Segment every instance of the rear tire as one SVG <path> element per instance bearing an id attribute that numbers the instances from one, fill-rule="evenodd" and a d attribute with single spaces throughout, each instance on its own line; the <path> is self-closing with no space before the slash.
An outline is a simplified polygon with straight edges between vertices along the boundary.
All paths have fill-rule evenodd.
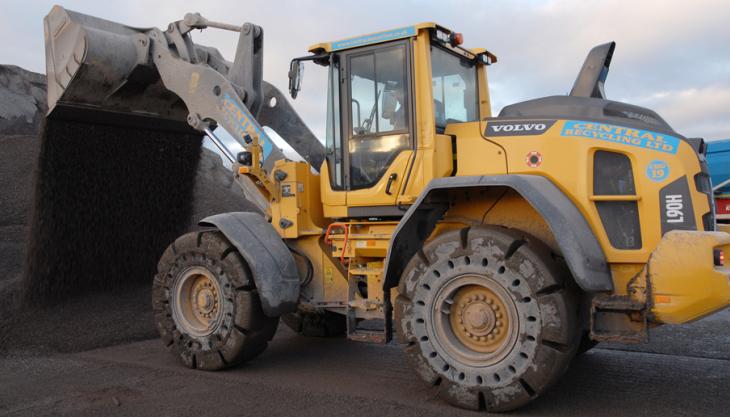
<path id="1" fill-rule="evenodd" d="M 178 354 L 187 367 L 205 370 L 218 370 L 250 360 L 263 352 L 274 335 L 279 319 L 265 316 L 250 270 L 238 251 L 220 232 L 215 230 L 187 233 L 179 238 L 167 248 L 158 264 L 158 272 L 154 279 L 152 299 L 156 326 L 163 342 L 168 349 Z"/>
<path id="2" fill-rule="evenodd" d="M 439 385 L 439 395 L 452 404 L 473 410 L 502 411 L 513 410 L 538 397 L 566 371 L 578 345 L 578 320 L 576 291 L 567 271 L 553 259 L 548 248 L 534 237 L 506 228 L 478 226 L 473 228 L 446 232 L 429 243 L 408 264 L 402 277 L 396 302 L 396 325 L 399 341 L 405 345 L 405 354 L 419 375 L 430 385 Z"/>

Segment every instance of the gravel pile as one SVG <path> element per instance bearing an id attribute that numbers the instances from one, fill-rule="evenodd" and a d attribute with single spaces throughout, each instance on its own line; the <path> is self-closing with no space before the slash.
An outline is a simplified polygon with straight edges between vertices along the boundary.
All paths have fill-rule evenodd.
<path id="1" fill-rule="evenodd" d="M 0 134 L 10 135 L 27 134 L 34 134 L 38 132 L 38 128 L 46 109 L 46 79 L 44 75 L 28 71 L 16 66 L 0 65 Z"/>
<path id="2" fill-rule="evenodd" d="M 76 351 L 157 336 L 152 321 L 149 287 L 158 257 L 167 245 L 179 235 L 193 229 L 201 217 L 221 212 L 253 210 L 217 154 L 201 147 L 201 137 L 118 127 L 101 128 L 77 122 L 52 120 L 39 127 L 45 107 L 45 77 L 13 67 L 0 67 L 0 299 L 0 351 Z"/>

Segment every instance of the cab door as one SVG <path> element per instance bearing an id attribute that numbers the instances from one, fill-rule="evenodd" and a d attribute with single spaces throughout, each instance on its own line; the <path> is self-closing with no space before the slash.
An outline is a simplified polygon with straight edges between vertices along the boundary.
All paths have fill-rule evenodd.
<path id="1" fill-rule="evenodd" d="M 333 202 L 339 200 L 337 194 L 344 191 L 347 217 L 381 217 L 401 215 L 403 211 L 396 209 L 396 200 L 413 154 L 414 147 L 410 48 L 408 41 L 400 41 L 342 52 L 338 57 L 341 95 L 340 100 L 340 112 L 341 146 L 328 141 L 328 162 L 333 163 L 328 173 L 332 189 L 329 200 Z M 342 191 L 336 191 L 338 184 Z"/>

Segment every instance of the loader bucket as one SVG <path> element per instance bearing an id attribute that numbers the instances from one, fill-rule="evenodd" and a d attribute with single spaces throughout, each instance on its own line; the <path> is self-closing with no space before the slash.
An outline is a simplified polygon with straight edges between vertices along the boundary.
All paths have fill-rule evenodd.
<path id="1" fill-rule="evenodd" d="M 82 292 L 151 282 L 159 258 L 167 245 L 194 225 L 198 219 L 191 219 L 195 180 L 203 135 L 187 126 L 185 106 L 177 96 L 165 89 L 154 67 L 149 64 L 147 45 L 143 44 L 145 29 L 134 28 L 74 12 L 55 6 L 44 20 L 48 82 L 48 113 L 41 134 L 41 149 L 35 176 L 34 200 L 30 223 L 26 258 L 25 281 L 27 300 L 39 303 L 53 302 Z"/>
<path id="2" fill-rule="evenodd" d="M 149 57 L 149 45 L 146 33 L 152 29 L 134 28 L 95 17 L 67 10 L 55 5 L 44 21 L 46 65 L 48 80 L 48 117 L 55 119 L 77 120 L 126 126 L 132 125 L 165 130 L 187 130 L 185 106 L 179 98 L 165 88 Z"/>

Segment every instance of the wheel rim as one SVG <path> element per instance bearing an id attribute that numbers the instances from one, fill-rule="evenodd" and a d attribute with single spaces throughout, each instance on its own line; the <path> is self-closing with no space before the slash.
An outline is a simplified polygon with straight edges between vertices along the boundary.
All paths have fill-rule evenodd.
<path id="1" fill-rule="evenodd" d="M 175 321 L 182 330 L 192 336 L 203 337 L 212 334 L 218 327 L 222 319 L 221 296 L 220 286 L 212 273 L 203 267 L 194 267 L 184 270 L 173 289 L 172 306 L 173 317 Z"/>
<path id="2" fill-rule="evenodd" d="M 519 329 L 517 309 L 514 302 L 504 287 L 490 277 L 478 275 L 463 275 L 454 278 L 440 289 L 436 297 L 433 312 L 434 331 L 437 342 L 445 352 L 460 362 L 471 366 L 480 367 L 489 366 L 502 360 L 515 346 Z"/>

